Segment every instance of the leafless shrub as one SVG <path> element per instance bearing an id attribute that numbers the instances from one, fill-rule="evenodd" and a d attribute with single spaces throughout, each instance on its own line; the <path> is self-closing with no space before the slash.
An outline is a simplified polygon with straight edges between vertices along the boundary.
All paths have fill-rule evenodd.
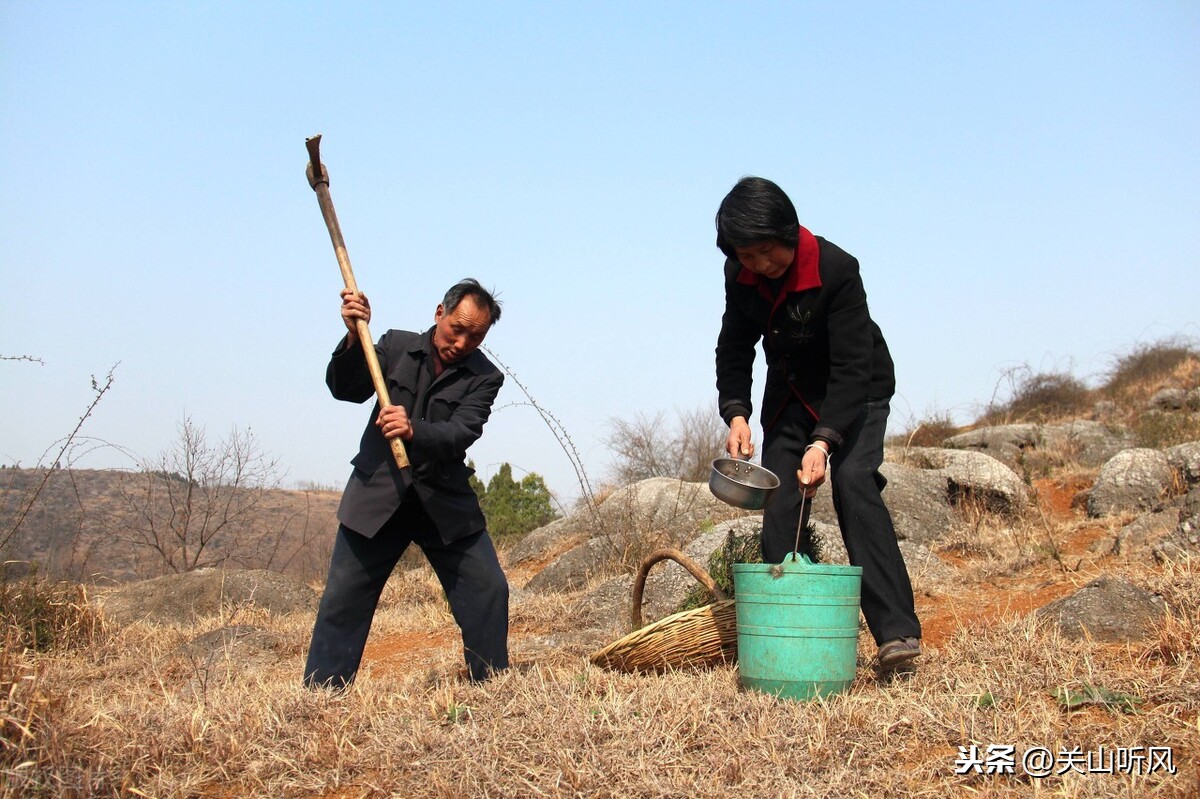
<path id="1" fill-rule="evenodd" d="M 1190 371 L 1194 373 L 1200 366 L 1200 354 L 1194 341 L 1179 336 L 1137 346 L 1128 353 L 1116 358 L 1101 389 L 1103 393 L 1114 398 L 1125 398 L 1132 394 L 1147 394 L 1137 398 L 1144 402 L 1149 393 L 1158 388 L 1160 381 L 1171 376 L 1182 367 L 1191 367 Z"/>
<path id="2" fill-rule="evenodd" d="M 1010 386 L 1010 398 L 1003 402 L 993 401 L 979 420 L 980 424 L 990 425 L 1020 422 L 1048 422 L 1084 416 L 1089 412 L 1093 404 L 1094 394 L 1083 382 L 1069 373 L 1057 372 L 1034 372 L 1028 365 L 1007 371 L 1004 376 Z"/>
<path id="3" fill-rule="evenodd" d="M 631 419 L 616 417 L 609 420 L 611 430 L 605 441 L 615 458 L 612 469 L 614 482 L 622 486 L 653 477 L 669 477 L 692 482 L 707 482 L 713 459 L 721 456 L 727 435 L 727 428 L 713 405 L 690 410 L 676 411 L 674 424 L 668 423 L 662 411 L 649 415 L 640 412 Z"/>
<path id="4" fill-rule="evenodd" d="M 142 463 L 142 471 L 128 474 L 120 483 L 120 499 L 129 512 L 109 534 L 143 552 L 162 573 L 183 572 L 232 560 L 244 563 L 260 556 L 264 547 L 271 544 L 248 534 L 267 493 L 278 483 L 276 461 L 265 456 L 251 433 L 234 430 L 216 445 L 209 444 L 204 429 L 195 425 L 189 417 L 180 424 L 178 440 L 155 460 Z"/>
<path id="5" fill-rule="evenodd" d="M 9 552 L 24 523 L 56 471 L 64 467 L 64 459 L 71 450 L 84 425 L 105 395 L 113 387 L 115 364 L 109 371 L 102 383 L 93 375 L 92 382 L 93 398 L 71 432 L 59 442 L 58 449 L 35 488 L 17 499 L 17 509 L 15 515 L 0 530 L 0 558 Z M 5 510 L 9 498 L 7 489 L 0 494 L 0 511 Z"/>
<path id="6" fill-rule="evenodd" d="M 949 413 L 940 412 L 918 420 L 912 421 L 907 428 L 893 437 L 889 443 L 895 446 L 906 447 L 928 447 L 941 448 L 945 440 L 957 434 L 960 430 Z"/>

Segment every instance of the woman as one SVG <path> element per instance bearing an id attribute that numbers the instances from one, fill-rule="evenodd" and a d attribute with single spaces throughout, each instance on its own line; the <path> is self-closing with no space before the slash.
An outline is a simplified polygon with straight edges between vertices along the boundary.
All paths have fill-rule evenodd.
<path id="1" fill-rule="evenodd" d="M 730 428 L 726 448 L 731 457 L 751 458 L 755 452 L 750 428 L 752 371 L 756 345 L 761 337 L 768 367 L 761 414 L 764 435 L 762 465 L 780 476 L 781 484 L 764 510 L 762 545 L 764 562 L 779 562 L 794 548 L 803 496 L 810 499 L 829 474 L 836 513 L 851 564 L 862 567 L 862 612 L 878 646 L 878 669 L 884 675 L 908 665 L 920 654 L 920 625 L 915 612 L 912 589 L 890 515 L 880 493 L 887 482 L 879 472 L 890 399 L 895 390 L 894 366 L 880 329 L 870 316 L 856 258 L 800 226 L 792 201 L 774 182 L 749 176 L 739 181 L 723 200 L 716 216 L 717 246 L 725 255 L 725 308 L 716 353 L 719 411 Z"/>

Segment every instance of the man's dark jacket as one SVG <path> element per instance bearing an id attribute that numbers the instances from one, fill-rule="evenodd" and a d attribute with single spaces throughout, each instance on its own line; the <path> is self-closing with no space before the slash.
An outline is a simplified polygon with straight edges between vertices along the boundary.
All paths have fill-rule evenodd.
<path id="1" fill-rule="evenodd" d="M 467 481 L 474 471 L 465 464 L 467 448 L 479 438 L 505 376 L 478 350 L 455 363 L 447 364 L 442 374 L 433 378 L 432 328 L 424 334 L 390 329 L 379 339 L 376 350 L 392 404 L 405 407 L 414 433 L 406 446 L 411 468 L 399 470 L 386 440 L 375 422 L 380 409 L 377 402 L 363 433 L 358 454 L 351 461 L 354 468 L 339 505 L 338 518 L 343 525 L 361 535 L 372 538 L 397 509 L 409 491 L 414 491 L 446 543 L 486 529 L 486 522 L 475 493 Z M 335 399 L 361 403 L 376 395 L 360 346 L 345 347 L 345 339 L 332 354 L 325 379 Z"/>
<path id="2" fill-rule="evenodd" d="M 857 260 L 835 245 L 802 229 L 795 260 L 777 288 L 730 257 L 725 262 L 726 303 L 716 354 L 719 411 L 727 424 L 737 415 L 750 419 L 752 371 L 756 343 L 762 338 L 768 367 L 760 420 L 767 431 L 788 402 L 803 402 L 818 419 L 811 437 L 826 439 L 836 450 L 868 400 L 890 399 L 895 390 L 894 365 L 879 327 L 870 317 Z"/>

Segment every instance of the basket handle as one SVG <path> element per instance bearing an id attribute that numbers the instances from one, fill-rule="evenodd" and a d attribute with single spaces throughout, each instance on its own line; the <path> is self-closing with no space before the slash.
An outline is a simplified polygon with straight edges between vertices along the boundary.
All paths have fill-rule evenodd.
<path id="1" fill-rule="evenodd" d="M 678 550 L 666 548 L 654 551 L 643 560 L 633 585 L 631 611 L 632 630 L 639 630 L 643 625 L 642 613 L 641 609 L 645 584 L 650 568 L 661 560 L 672 559 L 689 571 L 718 601 L 726 599 L 725 594 L 706 571 L 695 561 Z"/>

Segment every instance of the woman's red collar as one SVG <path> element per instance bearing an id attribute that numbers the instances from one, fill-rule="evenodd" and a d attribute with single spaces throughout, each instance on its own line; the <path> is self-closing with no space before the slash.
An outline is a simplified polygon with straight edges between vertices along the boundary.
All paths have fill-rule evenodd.
<path id="1" fill-rule="evenodd" d="M 800 226 L 797 245 L 793 262 L 784 274 L 784 282 L 781 294 L 793 293 L 821 287 L 819 269 L 819 245 L 814 235 L 805 228 Z M 742 267 L 736 279 L 739 284 L 755 286 L 769 299 L 773 299 L 766 283 L 760 275 Z"/>

